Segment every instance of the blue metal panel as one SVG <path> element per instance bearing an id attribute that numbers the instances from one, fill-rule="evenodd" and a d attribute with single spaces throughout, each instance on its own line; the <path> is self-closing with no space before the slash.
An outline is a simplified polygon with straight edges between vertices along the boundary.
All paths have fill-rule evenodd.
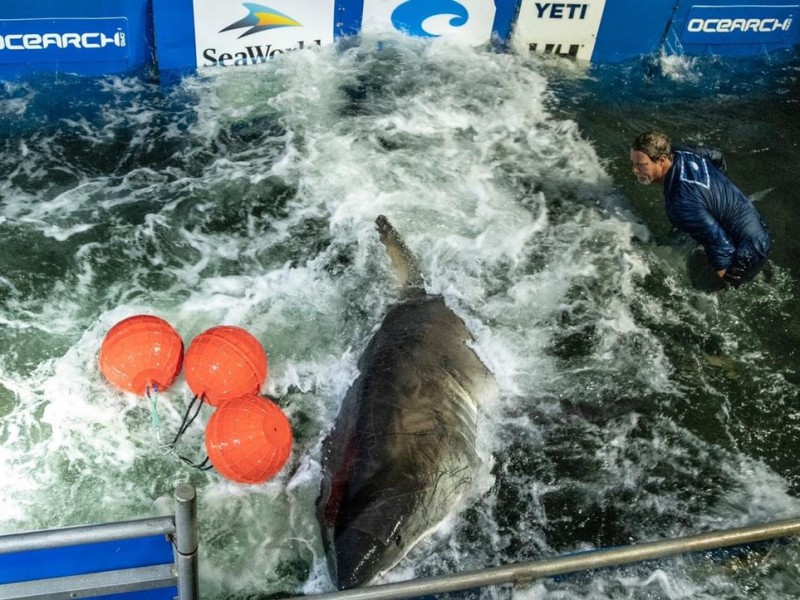
<path id="1" fill-rule="evenodd" d="M 174 562 L 172 546 L 169 540 L 164 536 L 149 537 L 29 551 L 0 555 L 0 584 L 10 583 L 120 569 L 166 564 Z"/>
<path id="2" fill-rule="evenodd" d="M 518 16 L 522 0 L 495 0 L 496 12 L 492 29 L 494 38 L 493 43 L 499 49 L 505 48 L 510 40 L 512 28 Z"/>
<path id="3" fill-rule="evenodd" d="M 678 0 L 649 0 L 645 2 L 634 0 L 607 0 L 600 25 L 591 62 L 620 62 L 637 56 L 648 55 L 656 52 L 664 41 L 668 26 L 672 19 Z"/>
<path id="4" fill-rule="evenodd" d="M 150 16 L 150 0 L 108 0 L 101 2 L 94 0 L 41 0 L 37 3 L 26 0 L 4 0 L 0 5 L 0 77 L 6 78 L 36 72 L 66 72 L 87 75 L 110 74 L 152 68 L 154 61 L 152 46 L 153 40 Z"/>
<path id="5" fill-rule="evenodd" d="M 361 30 L 362 20 L 363 14 L 364 0 L 336 0 L 335 8 L 336 16 L 334 23 L 334 38 L 353 36 L 357 35 Z"/>
<path id="6" fill-rule="evenodd" d="M 194 70 L 196 66 L 194 16 L 193 4 L 192 0 L 153 0 L 153 17 L 159 69 L 163 71 L 183 71 Z"/>

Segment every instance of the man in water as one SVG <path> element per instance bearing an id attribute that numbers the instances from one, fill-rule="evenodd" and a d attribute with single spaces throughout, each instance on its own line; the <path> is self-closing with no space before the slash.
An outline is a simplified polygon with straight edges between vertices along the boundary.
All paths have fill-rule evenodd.
<path id="1" fill-rule="evenodd" d="M 673 226 L 687 233 L 703 247 L 711 265 L 721 279 L 735 287 L 753 279 L 765 265 L 771 245 L 769 231 L 752 203 L 726 176 L 726 164 L 720 151 L 700 147 L 672 145 L 669 137 L 659 131 L 645 131 L 635 138 L 631 146 L 630 157 L 633 173 L 641 184 L 663 183 L 666 213 Z"/>

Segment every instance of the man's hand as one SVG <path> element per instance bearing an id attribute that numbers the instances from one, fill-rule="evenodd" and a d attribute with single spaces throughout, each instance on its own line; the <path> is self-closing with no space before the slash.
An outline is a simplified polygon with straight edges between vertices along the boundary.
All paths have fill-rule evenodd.
<path id="1" fill-rule="evenodd" d="M 724 277 L 726 273 L 726 269 L 724 269 L 716 271 L 717 275 L 721 278 L 725 278 Z"/>
<path id="2" fill-rule="evenodd" d="M 721 271 L 724 276 L 724 280 L 735 287 L 741 284 L 742 279 L 744 272 L 741 266 L 734 264 L 725 270 Z"/>

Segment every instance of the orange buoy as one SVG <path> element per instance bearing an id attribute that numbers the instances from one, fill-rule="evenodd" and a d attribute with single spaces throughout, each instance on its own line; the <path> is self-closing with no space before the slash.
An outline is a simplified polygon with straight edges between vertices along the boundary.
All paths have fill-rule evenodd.
<path id="1" fill-rule="evenodd" d="M 230 326 L 219 326 L 210 328 L 193 339 L 187 351 L 185 361 L 185 375 L 187 383 L 194 394 L 203 397 L 211 406 L 216 406 L 223 401 L 239 397 L 257 395 L 267 376 L 268 370 L 267 357 L 263 348 L 256 338 L 241 328 Z"/>
<path id="2" fill-rule="evenodd" d="M 228 400 L 212 414 L 206 428 L 205 439 L 206 451 L 211 462 L 220 474 L 234 481 L 254 484 L 263 483 L 279 472 L 286 462 L 291 451 L 293 437 L 289 421 L 281 409 L 270 400 L 259 396 L 249 396 Z"/>
<path id="3" fill-rule="evenodd" d="M 99 367 L 108 380 L 119 389 L 140 395 L 144 395 L 148 387 L 157 386 L 159 391 L 168 388 L 175 380 L 180 372 L 183 360 L 183 342 L 180 336 L 168 322 L 158 317 L 147 315 L 137 315 L 122 320 L 109 330 L 101 346 L 99 356 Z"/>

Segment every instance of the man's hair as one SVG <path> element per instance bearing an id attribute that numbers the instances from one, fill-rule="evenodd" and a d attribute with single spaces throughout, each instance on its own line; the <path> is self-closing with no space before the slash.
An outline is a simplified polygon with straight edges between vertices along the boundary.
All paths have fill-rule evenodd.
<path id="1" fill-rule="evenodd" d="M 654 130 L 649 130 L 638 135 L 633 141 L 631 148 L 635 151 L 641 152 L 647 155 L 651 160 L 656 161 L 662 156 L 671 154 L 672 150 L 672 146 L 670 138 L 662 132 Z"/>

